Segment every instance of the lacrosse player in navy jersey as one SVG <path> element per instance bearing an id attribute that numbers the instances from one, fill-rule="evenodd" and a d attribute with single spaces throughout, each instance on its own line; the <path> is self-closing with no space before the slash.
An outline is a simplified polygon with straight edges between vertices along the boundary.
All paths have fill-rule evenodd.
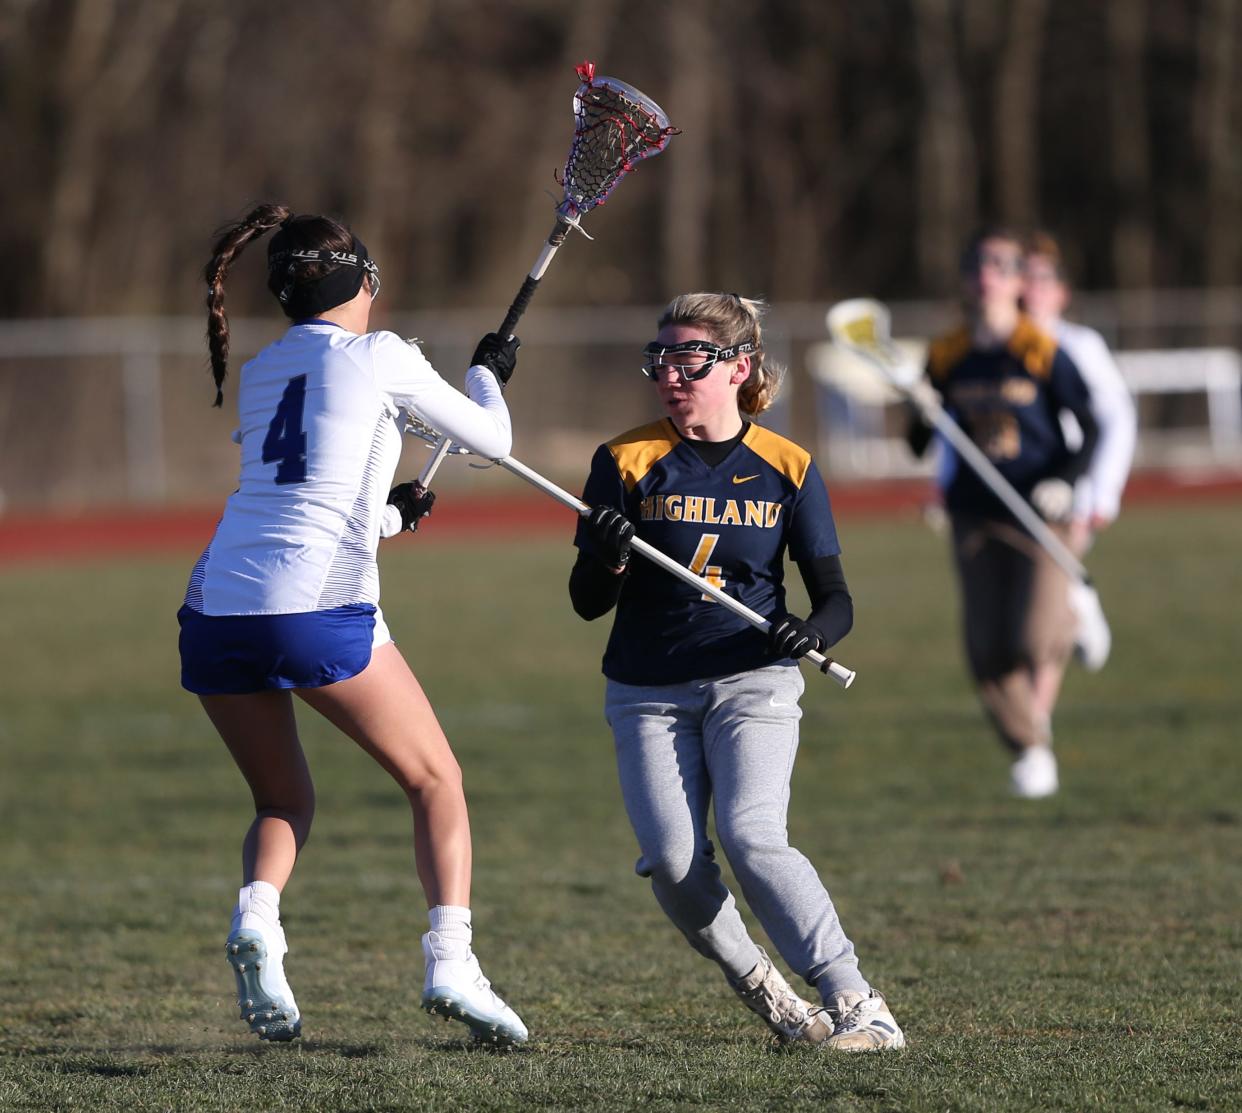
<path id="1" fill-rule="evenodd" d="M 966 324 L 930 344 L 926 378 L 917 389 L 938 392 L 945 408 L 1022 497 L 1026 498 L 1064 540 L 1074 506 L 1074 483 L 1090 463 L 1098 434 L 1084 380 L 1067 354 L 1019 308 L 1023 285 L 1023 248 L 1019 236 L 1004 229 L 984 229 L 968 242 L 961 264 Z M 957 458 L 953 467 L 942 473 L 945 504 L 952 523 L 954 554 L 960 586 L 967 659 L 982 705 L 1011 756 L 1010 789 L 1017 797 L 1036 798 L 1055 794 L 1060 782 L 1051 744 L 1051 706 L 1040 706 L 1036 680 L 1042 669 L 1062 666 L 1071 651 L 1075 627 L 1067 576 L 974 470 Z M 931 428 L 916 415 L 910 429 L 910 445 L 920 455 L 933 438 Z M 1060 419 L 1063 411 L 1073 416 L 1083 432 L 1076 450 L 1067 445 Z"/>
<path id="2" fill-rule="evenodd" d="M 778 1038 L 848 1051 L 902 1047 L 905 1040 L 883 998 L 865 980 L 827 892 L 811 863 L 788 843 L 786 817 L 804 684 L 796 658 L 834 645 L 852 626 L 852 603 L 842 571 L 838 539 L 824 483 L 806 451 L 752 421 L 775 399 L 781 372 L 764 362 L 760 303 L 731 294 L 699 293 L 679 296 L 662 312 L 657 338 L 646 347 L 644 369 L 667 416 L 615 438 L 596 451 L 582 498 L 595 509 L 576 532 L 579 552 L 568 586 L 575 611 L 588 621 L 616 609 L 604 659 L 607 719 L 613 732 L 623 800 L 640 847 L 637 873 L 650 879 L 657 900 L 694 949 L 717 963 L 740 998 L 767 1023 Z M 817 990 L 823 1006 L 802 1000 L 749 935 L 719 869 L 707 832 L 709 806 L 713 807 L 718 839 L 749 905 L 785 962 Z M 635 534 L 772 620 L 771 634 L 763 634 L 689 585 L 647 562 L 628 560 Z M 798 565 L 813 605 L 807 620 L 787 613 L 783 583 L 785 551 Z"/>
<path id="3" fill-rule="evenodd" d="M 389 332 L 368 332 L 371 302 L 379 290 L 379 273 L 360 240 L 328 217 L 294 215 L 282 205 L 262 205 L 221 233 L 206 271 L 212 368 L 220 405 L 230 346 L 223 287 L 229 267 L 246 245 L 269 231 L 268 285 L 290 320 L 289 330 L 241 368 L 238 405 L 241 476 L 209 544 L 194 569 L 179 617 L 183 686 L 197 694 L 252 791 L 256 814 L 243 842 L 241 887 L 225 950 L 235 973 L 242 1017 L 262 1040 L 290 1040 L 300 1033 L 301 1016 L 283 970 L 287 945 L 280 918 L 280 897 L 312 824 L 315 794 L 294 719 L 294 694 L 354 740 L 399 782 L 413 811 L 416 865 L 430 912 L 422 943 L 426 966 L 422 1003 L 428 1011 L 463 1020 L 481 1041 L 520 1044 L 528 1035 L 519 1017 L 491 989 L 472 950 L 470 828 L 459 766 L 418 681 L 393 642 L 379 607 L 378 540 L 413 528 L 429 507 L 429 493 L 407 483 L 388 490 L 400 454 L 403 413 L 413 414 L 487 458 L 509 452 L 512 431 L 501 389 L 514 370 L 518 341 L 487 334 L 477 348 L 462 394 L 442 379 L 417 348 Z"/>
<path id="4" fill-rule="evenodd" d="M 1087 471 L 1077 480 L 1068 540 L 1072 552 L 1081 559 L 1091 549 L 1095 535 L 1116 520 L 1133 458 L 1137 434 L 1136 408 L 1126 383 L 1102 336 L 1095 329 L 1063 318 L 1072 296 L 1059 244 L 1045 231 L 1029 234 L 1025 244 L 1023 303 L 1026 312 L 1072 359 L 1089 391 L 1092 413 L 1099 427 L 1098 440 Z M 1101 667 L 1112 638 L 1101 612 L 1078 606 L 1075 652 L 1089 669 Z M 1051 662 L 1036 677 L 1036 701 L 1050 718 L 1059 692 L 1066 662 Z M 1070 591 L 1085 590 L 1075 583 Z"/>

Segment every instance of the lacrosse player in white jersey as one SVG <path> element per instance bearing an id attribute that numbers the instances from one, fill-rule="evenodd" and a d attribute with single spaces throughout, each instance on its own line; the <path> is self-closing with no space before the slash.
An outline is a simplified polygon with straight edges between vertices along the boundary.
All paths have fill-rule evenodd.
<path id="1" fill-rule="evenodd" d="M 834 644 L 851 629 L 853 613 L 827 490 L 808 452 L 752 421 L 775 399 L 782 373 L 765 362 L 761 325 L 762 303 L 721 292 L 676 297 L 660 317 L 658 336 L 644 350 L 644 366 L 665 416 L 602 444 L 594 456 L 583 496 L 594 512 L 579 523 L 569 591 L 576 613 L 590 621 L 616 609 L 602 670 L 607 678 L 605 713 L 613 733 L 623 800 L 641 850 L 637 873 L 648 878 L 662 908 L 695 950 L 718 964 L 733 989 L 781 1041 L 844 1051 L 874 1051 L 904 1047 L 904 1037 L 883 997 L 865 979 L 829 895 L 812 864 L 788 842 L 787 814 L 804 684 L 795 659 Z M 749 934 L 718 866 L 707 828 L 709 806 L 714 812 L 717 838 L 746 900 L 784 960 L 819 992 L 822 1006 L 803 1001 Z M 771 620 L 770 635 L 762 634 L 696 588 L 646 562 L 628 561 L 635 534 Z M 796 563 L 813 605 L 808 620 L 787 613 L 783 564 L 787 552 Z"/>
<path id="2" fill-rule="evenodd" d="M 268 285 L 292 323 L 288 331 L 241 368 L 239 387 L 241 474 L 211 541 L 194 568 L 179 619 L 183 686 L 198 695 L 252 791 L 256 813 L 243 842 L 241 888 L 225 950 L 236 977 L 241 1016 L 262 1040 L 291 1040 L 300 1033 L 301 1015 L 284 974 L 285 938 L 279 915 L 280 897 L 313 821 L 314 789 L 295 725 L 294 695 L 359 744 L 400 784 L 412 806 L 417 870 L 431 914 L 422 942 L 426 965 L 422 1007 L 466 1022 L 477 1040 L 508 1046 L 527 1039 L 524 1023 L 492 990 L 473 953 L 470 909 L 471 839 L 460 769 L 422 688 L 392 641 L 380 610 L 376 552 L 379 539 L 416 527 L 432 498 L 415 484 L 388 489 L 400 454 L 402 410 L 415 415 L 486 459 L 506 455 L 511 447 L 510 419 L 501 391 L 515 367 L 518 340 L 489 334 L 479 342 L 462 393 L 443 381 L 417 348 L 388 332 L 367 332 L 371 305 L 379 289 L 379 272 L 359 239 L 331 218 L 294 215 L 284 206 L 263 204 L 220 233 L 207 269 L 210 357 L 220 406 L 230 348 L 223 287 L 229 267 L 246 245 L 269 231 Z"/>
<path id="3" fill-rule="evenodd" d="M 1097 532 L 1108 527 L 1117 517 L 1134 454 L 1137 431 L 1136 408 L 1126 384 L 1102 336 L 1092 328 L 1063 319 L 1071 294 L 1059 244 L 1046 232 L 1034 232 L 1025 239 L 1023 305 L 1030 317 L 1073 359 L 1088 390 L 1091 409 L 1098 426 L 1098 441 L 1087 470 L 1075 485 L 1068 542 L 1075 555 L 1082 557 L 1090 548 Z M 1093 659 L 1106 658 L 1110 635 L 1102 616 L 1088 629 L 1081 621 L 1075 637 L 1075 654 L 1091 668 Z M 1056 701 L 1064 673 L 1065 661 L 1044 666 L 1036 675 L 1035 700 L 1049 715 Z M 1079 614 L 1098 614 L 1095 608 L 1078 608 Z M 1082 439 L 1076 427 L 1066 430 L 1070 437 Z"/>

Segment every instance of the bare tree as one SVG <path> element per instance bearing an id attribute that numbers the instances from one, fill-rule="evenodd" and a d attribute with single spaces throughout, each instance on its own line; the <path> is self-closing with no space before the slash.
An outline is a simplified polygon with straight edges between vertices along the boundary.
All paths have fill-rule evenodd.
<path id="1" fill-rule="evenodd" d="M 1242 215 L 1239 211 L 1242 162 L 1239 150 L 1239 85 L 1234 75 L 1239 32 L 1237 0 L 1208 0 L 1201 17 L 1199 50 L 1201 75 L 1198 92 L 1198 132 L 1206 174 L 1206 205 L 1200 225 L 1203 237 L 1204 274 L 1208 286 L 1228 286 L 1238 279 L 1239 250 L 1242 245 Z"/>
<path id="2" fill-rule="evenodd" d="M 58 100 L 64 121 L 51 186 L 43 249 L 43 299 L 49 310 L 63 311 L 80 304 L 74 293 L 91 238 L 92 224 L 105 173 L 111 171 L 104 141 L 140 107 L 151 71 L 179 14 L 180 0 L 142 6 L 142 12 L 126 12 L 122 21 L 114 0 L 77 0 L 73 9 L 68 42 L 58 84 Z"/>
<path id="3" fill-rule="evenodd" d="M 1154 242 L 1151 223 L 1152 166 L 1147 134 L 1148 120 L 1144 66 L 1148 14 L 1143 0 L 1111 0 L 1108 8 L 1110 137 L 1112 180 L 1117 214 L 1113 230 L 1113 264 L 1116 284 L 1122 287 L 1150 288 L 1154 280 Z"/>
<path id="4" fill-rule="evenodd" d="M 958 57 L 954 46 L 953 19 L 954 5 L 948 0 L 914 0 L 914 23 L 918 68 L 923 92 L 917 139 L 917 169 L 913 200 L 918 214 L 916 253 L 919 276 L 926 289 L 944 291 L 954 281 L 957 252 L 977 209 L 977 163 Z"/>
<path id="5" fill-rule="evenodd" d="M 694 48 L 679 52 L 678 63 L 669 70 L 671 85 L 668 110 L 682 134 L 676 141 L 675 157 L 668 158 L 662 209 L 663 285 L 667 293 L 700 287 L 707 269 L 707 221 L 711 196 L 712 105 L 719 45 L 707 0 L 681 0 L 669 6 L 665 17 L 665 34 L 670 43 L 694 43 Z"/>
<path id="6" fill-rule="evenodd" d="M 1038 220 L 1040 150 L 1039 137 L 1040 67 L 1043 51 L 1048 0 L 1014 0 L 1009 6 L 1009 18 L 1006 38 L 995 83 L 993 110 L 993 162 L 996 186 L 996 211 L 1003 221 L 1028 227 Z"/>

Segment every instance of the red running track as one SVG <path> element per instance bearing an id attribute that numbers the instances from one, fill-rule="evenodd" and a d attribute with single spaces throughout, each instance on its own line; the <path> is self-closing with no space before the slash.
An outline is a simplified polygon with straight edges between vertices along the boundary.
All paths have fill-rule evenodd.
<path id="1" fill-rule="evenodd" d="M 179 553 L 192 554 L 204 548 L 216 524 L 220 508 L 140 510 L 126 508 L 75 515 L 39 515 L 20 512 L 0 518 L 0 565 L 93 560 L 110 557 Z M 418 531 L 419 544 L 435 544 L 483 534 L 497 540 L 563 535 L 568 543 L 575 514 L 547 497 L 525 494 L 519 497 L 452 495 L 444 498 Z M 833 510 L 840 521 L 848 522 L 851 518 L 916 514 L 935 498 L 932 487 L 927 481 L 897 481 L 832 485 Z M 1126 503 L 1209 501 L 1235 501 L 1242 497 L 1242 474 L 1231 473 L 1189 477 L 1175 473 L 1142 472 L 1133 476 L 1126 492 Z"/>

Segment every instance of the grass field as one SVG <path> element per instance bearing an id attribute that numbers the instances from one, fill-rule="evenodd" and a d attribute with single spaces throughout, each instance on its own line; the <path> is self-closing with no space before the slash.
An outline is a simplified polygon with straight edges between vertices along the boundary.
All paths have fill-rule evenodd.
<path id="1" fill-rule="evenodd" d="M 1242 1108 L 1242 763 L 1239 756 L 1242 567 L 1233 505 L 1134 508 L 1103 541 L 1093 561 L 1115 629 L 1115 658 L 1101 675 L 1071 674 L 1056 725 L 1064 792 L 1046 803 L 1008 800 L 1005 761 L 978 713 L 960 662 L 945 541 L 917 523 L 841 522 L 859 622 L 838 653 L 860 676 L 850 692 L 810 675 L 791 817 L 792 838 L 820 867 L 871 980 L 887 993 L 911 1045 L 900 1055 L 849 1057 L 775 1050 L 714 969 L 682 943 L 632 869 L 635 850 L 616 789 L 597 666 L 606 627 L 577 621 L 564 598 L 569 544 L 539 540 L 498 549 L 412 542 L 383 555 L 386 615 L 439 711 L 465 769 L 474 829 L 476 945 L 490 974 L 532 1028 L 530 1049 L 504 1057 L 468 1050 L 459 1033 L 420 1012 L 422 906 L 413 873 L 408 814 L 397 790 L 360 752 L 306 715 L 304 735 L 321 798 L 315 831 L 285 899 L 290 974 L 305 1016 L 305 1038 L 291 1046 L 260 1046 L 237 1019 L 223 947 L 249 798 L 195 700 L 178 689 L 174 615 L 191 559 L 0 569 L 0 1110 L 521 1109 L 1145 1110 Z"/>

